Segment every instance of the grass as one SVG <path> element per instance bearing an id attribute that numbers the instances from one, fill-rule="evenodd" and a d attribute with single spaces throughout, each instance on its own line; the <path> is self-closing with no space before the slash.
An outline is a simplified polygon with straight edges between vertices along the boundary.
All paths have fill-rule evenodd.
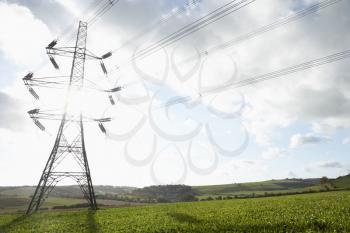
<path id="1" fill-rule="evenodd" d="M 228 195 L 226 194 L 234 195 L 238 195 L 255 193 L 274 192 L 302 191 L 312 188 L 318 188 L 319 180 L 301 180 L 291 179 L 289 180 L 271 180 L 267 181 L 246 183 L 238 184 L 212 185 L 208 186 L 193 186 L 194 190 L 198 192 L 201 195 Z"/>
<path id="2" fill-rule="evenodd" d="M 346 188 L 350 188 L 350 175 L 346 175 L 348 176 L 343 176 L 338 178 L 334 180 L 334 184 L 338 187 Z"/>
<path id="3" fill-rule="evenodd" d="M 225 197 L 229 196 L 233 197 L 237 196 L 238 197 L 246 197 L 250 195 L 254 194 L 257 196 L 262 196 L 266 194 L 267 193 L 270 195 L 275 194 L 286 195 L 298 193 L 306 193 L 310 191 L 317 192 L 321 192 L 319 191 L 323 188 L 322 187 L 317 185 L 318 186 L 312 186 L 305 188 L 290 189 L 282 190 L 260 190 L 262 191 L 256 190 L 252 191 L 246 190 L 230 192 L 212 192 L 212 193 L 208 195 L 208 194 L 197 195 L 196 197 L 200 199 L 205 199 L 210 197 L 215 198 L 220 197 L 218 196 Z"/>
<path id="4" fill-rule="evenodd" d="M 25 212 L 28 206 L 30 201 L 29 197 L 0 197 L 0 214 L 20 212 Z M 54 197 L 50 197 L 45 200 L 41 208 L 50 209 L 57 207 L 70 206 L 80 204 L 86 204 L 86 200 L 81 198 L 72 198 Z M 123 201 L 111 200 L 97 199 L 97 203 L 100 205 L 108 206 L 121 207 L 137 205 L 142 205 L 139 203 L 132 203 Z"/>
<path id="5" fill-rule="evenodd" d="M 30 201 L 30 197 L 23 197 L 17 196 L 19 197 L 14 196 L 16 197 L 0 197 L 0 213 L 7 213 L 12 212 L 25 211 L 28 206 Z M 45 208 L 51 208 L 55 206 L 72 205 L 81 203 L 85 203 L 85 199 L 71 198 L 70 198 L 48 197 L 50 198 L 47 198 L 42 207 Z"/>
<path id="6" fill-rule="evenodd" d="M 193 186 L 193 189 L 198 193 L 197 197 L 201 199 L 210 197 L 227 196 L 248 196 L 253 194 L 260 195 L 264 195 L 265 193 L 274 194 L 284 194 L 302 192 L 316 191 L 325 190 L 325 185 L 320 185 L 320 179 L 316 178 L 317 179 L 294 179 L 272 180 L 257 182 L 242 183 L 230 184 L 219 185 L 199 186 Z M 341 190 L 350 188 L 350 175 L 345 175 L 347 176 L 342 176 L 335 179 L 330 179 L 330 183 L 326 185 L 328 188 Z"/>
<path id="7" fill-rule="evenodd" d="M 200 202 L 167 204 L 125 208 L 102 209 L 95 212 L 86 210 L 72 211 L 48 211 L 35 214 L 27 218 L 15 214 L 0 215 L 0 232 L 40 232 L 109 232 L 176 233 L 190 233 L 243 232 L 350 232 L 350 192 L 343 191 L 296 195 L 263 198 Z"/>

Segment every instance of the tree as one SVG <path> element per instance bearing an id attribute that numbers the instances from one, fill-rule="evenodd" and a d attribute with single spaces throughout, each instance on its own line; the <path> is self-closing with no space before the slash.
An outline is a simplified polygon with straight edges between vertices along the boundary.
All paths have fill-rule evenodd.
<path id="1" fill-rule="evenodd" d="M 329 184 L 329 179 L 325 176 L 323 176 L 320 180 L 320 184 L 323 185 Z"/>

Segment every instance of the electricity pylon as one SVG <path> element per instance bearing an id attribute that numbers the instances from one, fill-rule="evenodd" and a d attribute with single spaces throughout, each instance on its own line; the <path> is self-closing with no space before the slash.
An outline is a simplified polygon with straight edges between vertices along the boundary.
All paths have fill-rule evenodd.
<path id="1" fill-rule="evenodd" d="M 86 58 L 94 58 L 100 60 L 103 73 L 107 72 L 102 60 L 112 55 L 110 52 L 100 57 L 87 53 L 86 45 L 87 37 L 87 23 L 79 21 L 79 25 L 75 47 L 68 47 L 56 48 L 57 41 L 55 40 L 48 45 L 46 49 L 51 62 L 56 69 L 60 69 L 54 57 L 57 55 L 65 56 L 70 55 L 73 57 L 72 65 L 68 83 L 62 81 L 52 82 L 52 79 L 46 83 L 41 79 L 37 79 L 33 78 L 33 73 L 30 73 L 23 78 L 25 84 L 34 97 L 40 98 L 32 88 L 34 86 L 66 85 L 68 90 L 64 110 L 62 115 L 53 116 L 52 114 L 46 114 L 38 109 L 35 109 L 28 112 L 36 125 L 42 130 L 46 129 L 37 119 L 51 119 L 60 118 L 60 124 L 53 148 L 43 171 L 40 179 L 30 203 L 26 212 L 27 215 L 31 214 L 39 209 L 45 199 L 54 188 L 58 182 L 66 178 L 71 178 L 77 182 L 81 190 L 91 209 L 96 209 L 97 205 L 89 167 L 85 145 L 83 123 L 88 119 L 84 116 L 82 111 L 74 112 L 69 110 L 70 101 L 74 96 L 73 89 L 77 92 L 82 91 L 84 86 L 84 70 Z M 58 166 L 63 160 L 68 158 L 70 155 L 77 163 L 78 171 L 61 171 Z M 91 119 L 97 122 L 102 132 L 106 133 L 103 123 L 111 120 L 109 117 L 102 119 Z M 110 93 L 121 90 L 121 87 L 103 91 Z M 109 98 L 111 101 L 111 94 Z"/>

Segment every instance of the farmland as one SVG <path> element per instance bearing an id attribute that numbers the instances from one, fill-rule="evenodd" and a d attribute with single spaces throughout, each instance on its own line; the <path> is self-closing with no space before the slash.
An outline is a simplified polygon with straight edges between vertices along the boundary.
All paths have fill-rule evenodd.
<path id="1" fill-rule="evenodd" d="M 34 193 L 35 187 L 31 186 L 22 186 L 20 187 L 0 187 L 0 213 L 19 212 L 24 212 L 28 206 L 31 199 L 31 195 Z M 82 196 L 81 189 L 77 186 L 59 186 L 53 191 L 48 199 L 43 204 L 42 208 L 47 209 L 63 207 L 69 206 L 80 205 L 86 203 L 85 199 Z M 100 186 L 96 186 L 96 191 L 97 195 L 106 193 L 115 195 L 116 194 L 125 194 L 134 188 L 124 187 Z M 98 199 L 98 203 L 101 205 L 124 206 L 138 204 L 121 201 L 115 200 L 104 200 Z"/>
<path id="2" fill-rule="evenodd" d="M 140 232 L 144 233 L 163 232 L 189 232 L 194 233 L 213 232 L 350 232 L 350 191 L 334 191 L 330 192 L 272 197 L 211 201 L 165 204 L 159 204 L 134 207 L 102 209 L 95 212 L 86 210 L 62 211 L 43 211 L 26 218 L 16 214 L 0 215 L 0 232 L 130 232 Z"/>
<path id="3" fill-rule="evenodd" d="M 335 190 L 344 190 L 350 188 L 350 175 L 329 179 L 328 183 L 320 184 L 320 178 L 308 179 L 294 179 L 272 180 L 257 182 L 228 184 L 220 185 L 194 186 L 171 185 L 159 186 L 152 186 L 141 188 L 129 187 L 95 186 L 95 191 L 97 195 L 97 201 L 100 206 L 103 205 L 118 207 L 134 205 L 142 205 L 158 203 L 165 203 L 200 200 L 226 199 L 245 198 L 268 196 L 274 196 L 305 193 Z M 30 201 L 30 196 L 34 191 L 35 186 L 21 186 L 19 187 L 0 187 L 0 213 L 21 212 L 25 211 Z M 86 203 L 78 186 L 58 186 L 53 191 L 42 207 L 43 209 L 72 208 L 78 207 Z"/>

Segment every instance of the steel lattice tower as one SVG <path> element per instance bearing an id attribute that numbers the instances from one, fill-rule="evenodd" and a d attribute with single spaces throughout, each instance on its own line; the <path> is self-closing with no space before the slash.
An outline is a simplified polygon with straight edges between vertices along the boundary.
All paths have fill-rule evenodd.
<path id="1" fill-rule="evenodd" d="M 75 46 L 72 51 L 73 58 L 69 81 L 67 97 L 61 121 L 52 151 L 47 162 L 28 208 L 25 214 L 31 214 L 39 209 L 45 199 L 59 181 L 65 178 L 71 178 L 77 182 L 81 189 L 85 198 L 88 202 L 90 208 L 95 209 L 97 208 L 96 200 L 92 183 L 90 171 L 85 147 L 83 122 L 84 117 L 82 112 L 73 114 L 70 113 L 68 109 L 70 96 L 73 88 L 82 89 L 84 84 L 84 68 L 86 56 L 87 23 L 83 22 L 79 22 L 79 26 Z M 70 172 L 64 171 L 59 171 L 56 169 L 59 163 L 68 156 L 71 156 L 75 159 L 79 166 L 79 171 Z M 53 64 L 57 68 L 57 64 L 50 54 L 58 55 L 56 51 L 52 48 L 57 42 L 55 41 L 47 47 L 47 51 Z"/>

